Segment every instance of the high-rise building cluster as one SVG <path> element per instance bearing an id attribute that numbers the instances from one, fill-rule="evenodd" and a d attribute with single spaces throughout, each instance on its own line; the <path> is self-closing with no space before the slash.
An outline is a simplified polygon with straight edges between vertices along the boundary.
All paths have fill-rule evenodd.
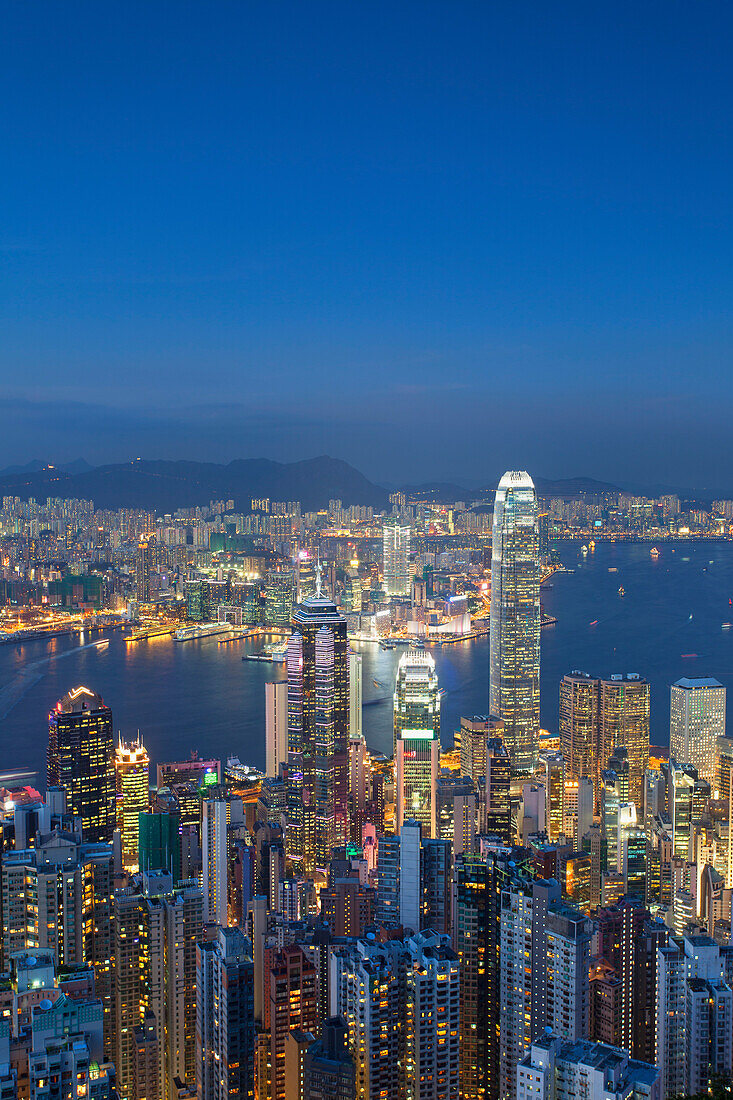
<path id="1" fill-rule="evenodd" d="M 441 513 L 397 490 L 389 498 L 390 512 L 357 514 L 334 498 L 320 517 L 302 513 L 299 503 L 252 499 L 248 516 L 232 515 L 234 501 L 212 501 L 208 509 L 100 520 L 100 548 L 109 546 L 110 524 L 125 521 L 126 580 L 118 590 L 139 609 L 157 605 L 169 571 L 169 610 L 196 622 L 245 627 L 265 623 L 279 633 L 280 675 L 264 686 L 263 773 L 222 766 L 218 759 L 157 760 L 151 769 L 151 737 L 122 737 L 113 724 L 113 701 L 90 687 L 73 685 L 48 714 L 47 791 L 10 790 L 0 805 L 0 1097 L 2 1100 L 671 1100 L 707 1092 L 733 1073 L 733 741 L 725 735 L 725 690 L 717 680 L 682 678 L 670 690 L 670 755 L 662 755 L 650 743 L 650 682 L 641 673 L 569 670 L 559 685 L 559 729 L 540 729 L 542 582 L 554 566 L 548 544 L 552 502 L 542 512 L 532 477 L 518 470 L 500 478 L 489 535 L 484 514 L 463 501 Z M 464 715 L 459 729 L 446 729 L 438 643 L 489 633 L 486 713 Z M 385 699 L 392 697 L 392 756 L 370 750 L 363 720 L 362 648 L 365 635 L 387 651 L 401 645 Z M 565 521 L 659 520 L 657 503 L 587 502 Z M 483 516 L 483 529 L 465 557 L 435 548 L 435 526 L 464 533 L 466 515 Z M 50 504 L 57 535 L 98 515 L 81 501 Z M 39 510 L 6 501 L 4 511 L 26 529 L 42 522 Z M 211 545 L 249 560 L 224 570 Z M 357 550 L 347 525 L 364 525 L 369 538 Z"/>

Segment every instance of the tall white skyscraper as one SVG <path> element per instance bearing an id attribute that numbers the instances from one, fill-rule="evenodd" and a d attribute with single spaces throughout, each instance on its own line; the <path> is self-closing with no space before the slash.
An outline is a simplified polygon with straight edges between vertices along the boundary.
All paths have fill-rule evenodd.
<path id="1" fill-rule="evenodd" d="M 717 738 L 725 735 L 726 723 L 726 689 L 717 680 L 710 678 L 682 678 L 672 685 L 670 697 L 670 754 L 677 763 L 690 765 L 697 769 L 699 777 L 710 783 L 712 791 L 718 787 L 718 761 Z"/>
<path id="2" fill-rule="evenodd" d="M 411 819 L 422 824 L 424 836 L 437 837 L 437 784 L 440 754 L 440 703 L 434 658 L 424 650 L 410 649 L 400 658 L 394 697 L 394 719 L 396 782 L 397 828 L 401 829 L 404 821 Z"/>
<path id="3" fill-rule="evenodd" d="M 504 722 L 504 737 L 514 772 L 531 772 L 536 759 L 539 724 L 540 614 L 539 543 L 536 494 L 532 478 L 524 471 L 509 471 L 502 477 L 496 493 L 493 517 L 490 626 L 490 712 Z"/>
<path id="4" fill-rule="evenodd" d="M 279 777 L 279 766 L 288 762 L 288 728 L 287 705 L 288 685 L 286 680 L 265 683 L 266 754 L 266 775 L 275 778 Z"/>
<path id="5" fill-rule="evenodd" d="M 410 528 L 402 525 L 398 522 L 386 522 L 383 527 L 383 571 L 384 589 L 389 596 L 406 596 L 410 594 L 411 578 L 409 567 L 410 551 Z"/>

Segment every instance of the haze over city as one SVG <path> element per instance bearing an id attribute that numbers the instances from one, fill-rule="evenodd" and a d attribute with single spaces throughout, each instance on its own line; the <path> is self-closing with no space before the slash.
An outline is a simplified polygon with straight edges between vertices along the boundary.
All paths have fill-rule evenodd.
<path id="1" fill-rule="evenodd" d="M 730 49 L 733 14 L 724 4 L 511 5 L 474 3 L 177 5 L 133 4 L 7 5 L 0 76 L 4 107 L 0 128 L 7 159 L 1 183 L 2 423 L 0 466 L 28 460 L 110 462 L 136 457 L 218 460 L 263 456 L 289 461 L 327 452 L 385 483 L 494 478 L 513 465 L 551 477 L 592 476 L 605 480 L 728 490 L 722 470 L 730 461 L 731 371 Z"/>

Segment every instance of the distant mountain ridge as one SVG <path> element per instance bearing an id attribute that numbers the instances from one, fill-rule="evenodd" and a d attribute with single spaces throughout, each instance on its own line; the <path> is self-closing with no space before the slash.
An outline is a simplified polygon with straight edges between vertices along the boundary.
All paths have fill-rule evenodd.
<path id="1" fill-rule="evenodd" d="M 387 504 L 387 493 L 346 462 L 326 455 L 293 463 L 281 463 L 266 459 L 241 459 L 225 465 L 202 462 L 137 460 L 129 463 L 105 465 L 75 472 L 62 467 L 20 468 L 0 472 L 0 494 L 43 500 L 48 496 L 91 499 L 99 509 L 135 508 L 168 513 L 180 508 L 206 504 L 211 500 L 234 499 L 236 510 L 249 510 L 251 499 L 266 497 L 279 501 L 300 501 L 304 511 L 326 508 L 330 499 L 340 499 L 344 505 L 371 505 L 379 509 Z"/>
<path id="2" fill-rule="evenodd" d="M 501 475 L 499 475 L 493 485 L 487 485 L 477 488 L 469 488 L 452 483 L 440 482 L 431 482 L 406 487 L 404 491 L 414 498 L 429 501 L 445 503 L 460 500 L 470 501 L 484 499 L 493 501 L 493 497 Z M 605 492 L 617 492 L 622 491 L 619 486 L 585 477 L 577 477 L 565 479 L 547 479 L 533 476 L 538 496 L 542 497 L 561 496 L 573 497 L 583 494 L 599 494 Z"/>

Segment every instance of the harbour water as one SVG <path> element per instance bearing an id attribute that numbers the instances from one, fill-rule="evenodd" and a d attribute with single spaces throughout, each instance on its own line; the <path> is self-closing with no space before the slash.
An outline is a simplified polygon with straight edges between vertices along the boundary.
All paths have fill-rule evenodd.
<path id="1" fill-rule="evenodd" d="M 115 728 L 128 738 L 139 729 L 154 761 L 187 757 L 192 749 L 218 758 L 233 754 L 258 767 L 264 764 L 264 682 L 284 676 L 284 666 L 240 660 L 250 643 L 219 644 L 216 637 L 179 644 L 167 636 L 127 645 L 119 632 L 111 632 L 106 650 L 67 637 L 0 647 L 0 751 L 3 771 L 27 769 L 39 773 L 39 782 L 44 785 L 48 711 L 69 688 L 82 683 L 99 692 L 112 709 Z M 575 572 L 555 575 L 541 598 L 546 611 L 559 621 L 542 631 L 541 716 L 543 728 L 557 731 L 559 681 L 564 673 L 580 668 L 598 675 L 634 671 L 651 681 L 651 741 L 664 746 L 668 741 L 669 685 L 681 676 L 715 676 L 729 689 L 729 709 L 733 702 L 733 630 L 722 626 L 733 618 L 733 543 L 661 543 L 657 560 L 651 557 L 649 544 L 597 544 L 595 552 L 582 556 L 579 544 L 561 544 L 561 557 Z M 449 744 L 462 714 L 485 714 L 488 700 L 488 639 L 433 648 L 442 689 L 442 739 Z M 364 732 L 372 749 L 392 751 L 392 687 L 402 647 L 387 651 L 366 643 L 358 647 L 363 656 Z"/>

